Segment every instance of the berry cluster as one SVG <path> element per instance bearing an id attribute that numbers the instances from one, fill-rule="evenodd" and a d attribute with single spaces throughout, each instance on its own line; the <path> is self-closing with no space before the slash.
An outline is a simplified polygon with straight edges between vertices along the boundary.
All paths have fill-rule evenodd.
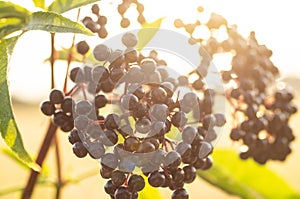
<path id="1" fill-rule="evenodd" d="M 54 89 L 50 92 L 49 99 L 50 100 L 44 101 L 41 105 L 41 109 L 42 113 L 48 116 L 52 116 L 52 120 L 54 124 L 60 127 L 62 131 L 67 132 L 71 131 L 74 127 L 73 112 L 73 108 L 74 100 L 70 97 L 64 95 L 60 90 Z"/>
<path id="2" fill-rule="evenodd" d="M 233 128 L 230 134 L 230 138 L 235 141 L 241 141 L 243 145 L 241 148 L 240 158 L 245 159 L 252 157 L 257 163 L 264 164 L 268 159 L 284 161 L 289 153 L 291 153 L 290 142 L 294 140 L 294 136 L 292 130 L 288 124 L 290 116 L 297 111 L 296 105 L 292 105 L 293 93 L 287 89 L 278 90 L 274 86 L 276 78 L 279 74 L 278 68 L 271 62 L 272 51 L 265 46 L 258 43 L 254 32 L 251 32 L 248 39 L 244 39 L 238 32 L 236 26 L 229 26 L 225 18 L 219 15 L 212 13 L 210 18 L 205 25 L 211 32 L 210 38 L 206 40 L 192 38 L 195 42 L 200 42 L 206 51 L 212 56 L 217 53 L 231 52 L 232 56 L 231 69 L 227 71 L 222 71 L 221 75 L 224 82 L 234 86 L 226 90 L 227 99 L 235 109 L 235 119 L 237 123 L 233 125 Z M 177 19 L 174 23 L 176 27 L 185 27 L 186 31 L 192 36 L 196 26 L 200 25 L 200 21 L 194 24 L 183 24 L 181 20 Z M 228 38 L 219 43 L 213 36 L 213 31 L 225 26 Z"/>
<path id="3" fill-rule="evenodd" d="M 105 26 L 107 23 L 107 17 L 103 15 L 100 15 L 100 9 L 98 5 L 97 4 L 93 4 L 91 9 L 93 16 L 94 14 L 97 18 L 97 20 L 95 22 L 91 17 L 87 16 L 82 19 L 82 22 L 86 28 L 87 28 L 94 33 L 97 33 L 99 38 L 106 38 L 108 34 L 107 30 L 106 30 Z"/>
<path id="4" fill-rule="evenodd" d="M 197 83 L 190 83 L 188 76 L 171 77 L 166 62 L 157 58 L 157 51 L 151 51 L 149 56 L 144 56 L 134 48 L 138 42 L 136 36 L 131 33 L 125 33 L 122 37 L 122 43 L 126 46 L 125 50 L 113 50 L 103 44 L 97 45 L 93 50 L 93 56 L 103 65 L 76 67 L 71 70 L 69 77 L 75 84 L 74 88 L 66 95 L 72 95 L 71 112 L 68 116 L 72 117 L 73 128 L 69 128 L 69 141 L 73 146 L 73 152 L 77 157 L 82 158 L 89 154 L 92 158 L 100 160 L 101 165 L 100 174 L 103 178 L 108 180 L 104 188 L 106 193 L 117 199 L 131 199 L 138 198 L 138 193 L 145 187 L 145 177 L 152 187 L 167 187 L 173 191 L 172 199 L 188 198 L 188 193 L 184 188 L 184 184 L 193 182 L 196 177 L 196 170 L 208 170 L 212 165 L 212 159 L 210 155 L 213 151 L 212 143 L 217 137 L 214 127 L 222 127 L 226 121 L 224 115 L 212 112 L 214 90 L 206 88 L 205 82 Z M 104 114 L 109 106 L 115 109 L 114 113 Z M 182 87 L 186 87 L 189 91 L 179 96 Z M 50 115 L 42 105 L 42 110 L 46 115 Z M 77 99 L 81 93 L 83 99 Z M 135 173 L 141 170 L 142 175 Z M 192 91 L 197 86 L 197 92 Z M 204 77 L 202 72 L 199 76 Z M 64 110 L 63 105 L 59 106 Z"/>
<path id="5" fill-rule="evenodd" d="M 122 28 L 127 28 L 130 24 L 130 20 L 124 16 L 126 12 L 131 5 L 131 4 L 135 4 L 136 5 L 136 9 L 139 15 L 138 16 L 137 20 L 141 25 L 145 23 L 146 21 L 146 20 L 143 14 L 144 10 L 144 5 L 138 2 L 138 0 L 123 0 L 121 4 L 118 5 L 118 12 L 122 18 L 120 24 Z"/>

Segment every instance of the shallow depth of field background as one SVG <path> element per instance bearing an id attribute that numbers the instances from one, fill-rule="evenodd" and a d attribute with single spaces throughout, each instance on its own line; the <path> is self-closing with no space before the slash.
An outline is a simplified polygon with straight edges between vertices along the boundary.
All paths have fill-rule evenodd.
<path id="1" fill-rule="evenodd" d="M 229 24 L 238 24 L 239 32 L 246 37 L 251 30 L 256 31 L 257 38 L 260 43 L 265 44 L 273 51 L 272 61 L 278 66 L 282 73 L 283 79 L 296 89 L 296 102 L 300 108 L 300 69 L 299 65 L 300 39 L 300 31 L 297 26 L 300 15 L 297 9 L 297 0 L 287 2 L 282 0 L 274 2 L 268 1 L 249 0 L 245 1 L 229 0 L 218 1 L 214 0 L 206 0 L 201 4 L 206 10 L 215 12 L 222 15 L 227 19 Z M 11 61 L 10 72 L 11 90 L 13 94 L 13 106 L 18 124 L 22 133 L 25 146 L 34 157 L 38 153 L 49 119 L 38 110 L 40 101 L 47 98 L 50 86 L 49 63 L 43 63 L 50 51 L 50 36 L 46 33 L 36 31 L 24 35 L 18 44 Z M 107 198 L 108 196 L 104 193 L 103 186 L 105 182 L 99 175 L 99 167 L 98 162 L 89 158 L 79 159 L 73 155 L 71 146 L 67 140 L 67 134 L 59 132 L 60 143 L 62 150 L 63 177 L 75 177 L 88 171 L 92 171 L 93 176 L 79 183 L 65 187 L 61 198 L 79 199 L 84 198 Z M 172 28 L 174 18 L 182 18 L 185 23 L 193 23 L 199 15 L 196 8 L 200 4 L 193 0 L 179 1 L 166 0 L 162 1 L 156 0 L 149 1 L 141 0 L 145 7 L 145 16 L 150 22 L 162 16 L 168 17 L 161 27 Z M 291 123 L 297 138 L 292 144 L 293 152 L 284 163 L 270 162 L 267 165 L 290 183 L 296 190 L 300 191 L 300 148 L 299 129 L 300 113 L 291 118 Z M 29 171 L 21 167 L 0 152 L 0 190 L 12 187 L 19 187 L 25 184 L 29 175 Z M 187 186 L 191 199 L 204 198 L 238 198 L 229 195 L 211 186 L 202 180 Z M 124 32 L 119 26 L 120 17 L 114 9 L 119 2 L 103 0 L 100 5 L 102 9 L 100 13 L 108 17 L 108 27 L 109 37 Z M 238 145 L 231 142 L 228 136 L 230 129 L 226 125 L 216 147 L 230 147 L 238 152 Z M 53 199 L 54 189 L 50 188 L 37 186 L 33 198 Z M 56 177 L 54 151 L 52 147 L 45 163 L 49 171 L 49 175 L 54 181 Z M 57 35 L 57 47 L 69 47 L 72 35 L 68 34 Z M 58 61 L 56 67 L 58 86 L 62 87 L 60 84 L 63 79 L 66 63 Z M 30 7 L 31 0 L 15 0 L 14 2 Z M 214 63 L 221 68 L 228 64 L 225 59 Z M 135 7 L 128 11 L 128 17 L 136 17 Z M 19 193 L 1 197 L 6 199 L 19 198 Z M 170 192 L 162 189 L 163 198 L 170 198 Z M 65 14 L 74 20 L 76 12 L 70 12 Z M 91 39 L 92 45 L 96 45 L 102 41 Z M 0 148 L 5 147 L 4 141 L 0 138 Z M 81 16 L 90 9 L 84 8 Z M 77 36 L 78 41 L 84 37 Z M 132 28 L 137 27 L 134 23 Z M 182 30 L 177 30 L 182 33 Z"/>

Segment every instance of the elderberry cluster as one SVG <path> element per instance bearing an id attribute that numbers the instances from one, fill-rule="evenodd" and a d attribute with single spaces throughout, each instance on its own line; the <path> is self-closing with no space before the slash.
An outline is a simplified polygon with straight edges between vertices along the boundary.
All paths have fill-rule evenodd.
<path id="1" fill-rule="evenodd" d="M 94 4 L 91 9 L 93 16 L 94 14 L 97 18 L 98 19 L 94 21 L 91 17 L 87 16 L 82 19 L 82 22 L 84 26 L 94 33 L 97 33 L 99 38 L 103 38 L 102 39 L 107 37 L 108 33 L 105 27 L 105 26 L 107 23 L 107 17 L 103 15 L 100 14 L 100 9 L 98 5 L 99 4 Z"/>
<path id="2" fill-rule="evenodd" d="M 138 17 L 137 20 L 141 25 L 145 23 L 146 21 L 146 20 L 143 14 L 144 10 L 144 5 L 139 2 L 137 1 L 139 0 L 123 0 L 121 4 L 118 5 L 118 12 L 122 18 L 120 24 L 122 28 L 127 28 L 130 24 L 130 20 L 124 16 L 129 7 L 133 4 L 137 5 L 136 6 L 136 9 L 138 13 Z"/>
<path id="3" fill-rule="evenodd" d="M 240 141 L 242 144 L 240 156 L 243 160 L 251 157 L 257 162 L 261 164 L 266 163 L 269 159 L 284 161 L 289 153 L 291 153 L 290 142 L 294 140 L 293 132 L 288 123 L 290 116 L 297 112 L 297 107 L 291 102 L 294 96 L 292 91 L 288 89 L 279 89 L 274 86 L 276 78 L 279 74 L 278 68 L 274 65 L 270 59 L 272 52 L 264 45 L 259 44 L 255 36 L 255 32 L 251 32 L 247 39 L 243 38 L 237 31 L 237 26 L 229 26 L 225 18 L 212 12 L 210 19 L 204 24 L 211 32 L 211 36 L 207 41 L 200 38 L 196 39 L 191 36 L 197 26 L 201 25 L 200 20 L 193 24 L 185 24 L 178 18 L 174 23 L 177 28 L 184 27 L 191 37 L 194 42 L 200 42 L 207 52 L 212 56 L 217 53 L 232 52 L 231 70 L 221 72 L 223 81 L 232 85 L 226 92 L 227 98 L 235 110 L 235 123 L 229 137 L 235 141 Z M 221 27 L 226 28 L 227 39 L 219 42 L 213 36 L 213 32 Z M 201 13 L 204 10 L 200 9 Z"/>
<path id="4" fill-rule="evenodd" d="M 69 77 L 75 84 L 74 88 L 66 94 L 72 99 L 71 112 L 68 116 L 72 118 L 73 125 L 68 138 L 73 147 L 73 152 L 77 157 L 82 158 L 88 155 L 93 158 L 99 160 L 101 165 L 100 173 L 101 177 L 108 180 L 104 188 L 105 192 L 113 198 L 120 199 L 131 199 L 138 198 L 138 193 L 144 188 L 146 179 L 151 186 L 168 188 L 173 190 L 172 199 L 185 199 L 189 197 L 187 192 L 184 188 L 184 184 L 191 183 L 196 179 L 196 170 L 208 170 L 212 165 L 212 159 L 210 155 L 213 151 L 212 142 L 218 137 L 214 128 L 223 126 L 226 121 L 224 115 L 212 111 L 214 91 L 206 87 L 205 82 L 201 79 L 201 83 L 190 82 L 188 76 L 181 75 L 176 78 L 172 77 L 165 61 L 158 59 L 157 51 L 151 51 L 148 57 L 135 49 L 137 38 L 133 33 L 125 33 L 122 37 L 122 42 L 126 50 L 113 50 L 103 44 L 97 45 L 93 50 L 93 55 L 99 63 L 93 66 L 88 65 L 72 68 Z M 202 78 L 206 75 L 199 72 L 201 67 L 194 71 Z M 189 90 L 180 96 L 180 92 L 183 87 Z M 43 114 L 50 115 L 45 109 L 42 105 Z M 56 107 L 64 109 L 62 105 Z M 110 114 L 108 110 L 115 110 Z M 197 87 L 197 92 L 192 89 Z M 206 71 L 208 66 L 204 66 Z"/>
<path id="5" fill-rule="evenodd" d="M 62 131 L 67 132 L 68 132 L 74 128 L 74 122 L 72 112 L 73 114 L 73 108 L 74 100 L 70 97 L 64 95 L 60 90 L 54 89 L 50 92 L 49 99 L 49 100 L 44 101 L 41 105 L 41 109 L 42 113 L 48 116 L 51 116 L 54 124 L 60 127 Z"/>

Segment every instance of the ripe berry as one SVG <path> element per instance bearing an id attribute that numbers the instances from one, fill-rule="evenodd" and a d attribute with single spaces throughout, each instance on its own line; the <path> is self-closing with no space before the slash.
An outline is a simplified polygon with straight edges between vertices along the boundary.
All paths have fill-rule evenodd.
<path id="1" fill-rule="evenodd" d="M 150 174 L 148 178 L 148 181 L 151 186 L 155 187 L 159 187 L 163 185 L 165 180 L 165 175 L 163 173 L 156 171 L 155 171 L 151 173 Z"/>
<path id="2" fill-rule="evenodd" d="M 124 172 L 117 170 L 116 170 L 112 172 L 111 176 L 111 180 L 113 184 L 117 187 L 119 187 L 126 181 L 126 177 L 124 173 Z"/>
<path id="3" fill-rule="evenodd" d="M 190 165 L 183 167 L 184 175 L 184 182 L 186 183 L 190 183 L 194 181 L 196 177 L 196 168 L 193 166 Z"/>
<path id="4" fill-rule="evenodd" d="M 52 116 L 50 115 L 54 114 L 56 109 L 54 104 L 53 104 L 49 101 L 44 101 L 41 105 L 40 110 L 41 108 L 42 113 L 48 116 Z"/>
<path id="5" fill-rule="evenodd" d="M 70 97 L 65 97 L 61 105 L 61 107 L 64 113 L 72 113 L 74 105 L 75 105 L 75 101 Z"/>
<path id="6" fill-rule="evenodd" d="M 94 103 L 96 108 L 103 108 L 108 102 L 107 98 L 103 95 L 99 94 L 101 95 L 96 95 L 95 98 Z"/>
<path id="7" fill-rule="evenodd" d="M 156 88 L 155 88 L 152 90 L 150 96 L 151 94 L 151 99 L 153 102 L 154 103 L 165 103 L 167 99 L 167 93 L 163 88 L 159 87 L 158 87 Z"/>
<path id="8" fill-rule="evenodd" d="M 105 27 L 101 26 L 103 27 L 99 27 L 101 28 L 97 31 L 99 38 L 103 38 L 102 39 L 107 37 L 108 33 Z"/>
<path id="9" fill-rule="evenodd" d="M 114 194 L 117 188 L 112 182 L 111 180 L 108 180 L 104 186 L 104 189 L 107 194 L 112 195 Z"/>
<path id="10" fill-rule="evenodd" d="M 55 89 L 53 89 L 50 93 L 49 98 L 51 103 L 54 104 L 61 104 L 63 102 L 64 98 L 64 93 L 63 95 L 62 91 Z"/>
<path id="11" fill-rule="evenodd" d="M 107 17 L 105 16 L 99 16 L 97 22 L 100 26 L 102 26 L 106 24 L 107 22 Z"/>
<path id="12" fill-rule="evenodd" d="M 94 48 L 93 53 L 94 57 L 99 61 L 104 61 L 108 59 L 110 55 L 111 51 L 108 47 L 102 44 L 98 45 Z"/>
<path id="13" fill-rule="evenodd" d="M 70 72 L 70 76 L 69 74 L 71 80 L 76 83 L 80 83 L 84 81 L 84 79 L 85 81 L 84 74 L 83 70 L 79 67 L 77 67 L 73 68 Z"/>
<path id="14" fill-rule="evenodd" d="M 118 165 L 118 160 L 116 156 L 114 154 L 110 153 L 106 153 L 101 159 L 101 165 L 105 167 L 107 167 L 111 169 L 115 169 Z"/>
<path id="15" fill-rule="evenodd" d="M 80 42 L 76 44 L 76 49 L 79 54 L 84 55 L 88 52 L 90 48 L 86 41 L 80 41 Z"/>
<path id="16" fill-rule="evenodd" d="M 118 135 L 112 130 L 106 130 L 102 133 L 104 134 L 101 134 L 101 142 L 106 146 L 114 146 L 118 141 Z"/>
<path id="17" fill-rule="evenodd" d="M 121 27 L 123 28 L 127 28 L 130 24 L 130 22 L 128 18 L 122 18 L 122 19 L 120 23 Z"/>
<path id="18" fill-rule="evenodd" d="M 89 146 L 88 151 L 90 156 L 94 159 L 100 159 L 105 153 L 105 149 L 103 145 L 104 144 L 102 144 L 98 142 L 91 142 L 93 143 L 89 143 Z"/>
<path id="19" fill-rule="evenodd" d="M 188 193 L 185 189 L 181 188 L 183 189 L 178 189 L 173 192 L 171 198 L 174 199 L 188 199 L 189 197 Z"/>
<path id="20" fill-rule="evenodd" d="M 128 189 L 127 187 L 120 187 L 118 188 L 117 188 L 114 194 L 115 199 L 130 199 L 132 198 L 132 194 Z"/>
<path id="21" fill-rule="evenodd" d="M 77 157 L 82 158 L 86 156 L 88 152 L 87 150 L 81 141 L 79 141 L 73 144 L 73 152 Z"/>
<path id="22" fill-rule="evenodd" d="M 133 110 L 137 104 L 138 103 L 138 99 L 135 95 L 131 94 L 125 94 L 127 95 L 123 95 L 121 98 L 120 102 L 123 108 L 127 110 Z"/>
<path id="23" fill-rule="evenodd" d="M 93 4 L 91 9 L 93 14 L 98 15 L 100 11 L 100 9 L 98 5 L 97 4 Z"/>
<path id="24" fill-rule="evenodd" d="M 122 43 L 127 47 L 132 47 L 136 46 L 137 42 L 137 38 L 133 33 L 127 32 L 129 33 L 125 33 L 122 37 Z"/>
<path id="25" fill-rule="evenodd" d="M 134 174 L 130 176 L 128 183 L 128 187 L 131 192 L 138 192 L 144 189 L 145 185 L 145 182 L 142 176 L 135 174 Z"/>
<path id="26" fill-rule="evenodd" d="M 82 101 L 77 102 L 75 106 L 75 112 L 79 115 L 88 115 L 92 110 L 92 104 L 87 100 L 80 100 Z"/>
<path id="27" fill-rule="evenodd" d="M 73 144 L 80 141 L 80 136 L 79 138 L 78 130 L 76 129 L 74 129 L 69 133 L 68 138 L 69 142 L 72 144 Z"/>
<path id="28" fill-rule="evenodd" d="M 178 112 L 177 112 L 172 116 L 171 123 L 176 127 L 181 127 L 185 126 L 186 123 L 188 119 L 187 118 L 185 113 L 181 111 Z"/>
<path id="29" fill-rule="evenodd" d="M 138 131 L 138 132 L 143 134 L 148 133 L 148 132 L 151 128 L 151 121 L 149 119 L 145 118 L 141 118 L 137 120 L 135 124 L 136 131 Z"/>
<path id="30" fill-rule="evenodd" d="M 104 123 L 105 127 L 110 130 L 118 129 L 120 124 L 120 117 L 116 114 L 112 113 L 112 114 L 107 115 L 106 119 L 105 117 Z"/>

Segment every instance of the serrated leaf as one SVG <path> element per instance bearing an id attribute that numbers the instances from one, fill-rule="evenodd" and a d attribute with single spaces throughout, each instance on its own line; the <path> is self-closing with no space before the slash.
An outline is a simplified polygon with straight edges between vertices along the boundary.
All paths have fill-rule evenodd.
<path id="1" fill-rule="evenodd" d="M 150 185 L 149 184 L 147 178 L 146 178 L 142 175 L 144 177 L 145 183 L 145 188 L 140 192 L 139 193 L 139 197 L 137 198 L 142 199 L 162 199 L 162 197 L 158 189 L 153 187 Z"/>
<path id="2" fill-rule="evenodd" d="M 16 4 L 14 4 L 10 2 L 4 1 L 0 1 L 0 18 L 11 18 L 9 17 L 21 18 L 26 19 L 26 17 L 31 13 L 28 10 Z"/>
<path id="3" fill-rule="evenodd" d="M 45 8 L 45 0 L 32 0 L 35 6 L 43 9 Z"/>
<path id="4" fill-rule="evenodd" d="M 263 199 L 276 198 L 295 199 L 300 198 L 300 195 L 286 182 L 275 173 L 266 166 L 259 165 L 252 160 L 242 161 L 233 150 L 224 150 L 216 149 L 213 156 L 214 160 L 213 166 L 210 170 L 206 171 L 202 171 L 198 172 L 198 176 L 199 176 L 208 182 L 230 194 L 236 195 L 242 198 L 247 199 Z"/>
<path id="5" fill-rule="evenodd" d="M 151 40 L 155 35 L 159 29 L 164 18 L 160 18 L 155 21 L 151 23 L 147 23 L 147 22 L 143 24 L 141 29 L 139 30 L 137 34 L 138 36 L 138 42 L 136 48 L 138 50 L 142 50 Z"/>
<path id="6" fill-rule="evenodd" d="M 80 0 L 54 0 L 52 4 L 49 6 L 48 10 L 51 11 L 55 12 L 60 14 L 70 10 L 76 8 L 89 4 L 100 1 L 101 0 L 84 0 L 86 1 Z"/>
<path id="7" fill-rule="evenodd" d="M 42 30 L 50 32 L 65 33 L 77 33 L 89 35 L 93 35 L 90 31 L 80 24 L 58 14 L 53 12 L 44 12 L 41 11 L 37 12 L 33 12 L 28 21 L 28 24 L 23 28 L 26 30 Z"/>
<path id="8" fill-rule="evenodd" d="M 25 149 L 23 143 L 22 138 L 17 126 L 12 110 L 9 93 L 7 77 L 8 55 L 11 53 L 14 46 L 17 41 L 18 37 L 13 37 L 6 40 L 1 41 L 0 46 L 0 97 L 1 101 L 0 106 L 0 129 L 1 135 L 5 142 L 16 155 L 28 166 L 36 171 L 40 171 L 40 167 L 35 163 Z"/>

